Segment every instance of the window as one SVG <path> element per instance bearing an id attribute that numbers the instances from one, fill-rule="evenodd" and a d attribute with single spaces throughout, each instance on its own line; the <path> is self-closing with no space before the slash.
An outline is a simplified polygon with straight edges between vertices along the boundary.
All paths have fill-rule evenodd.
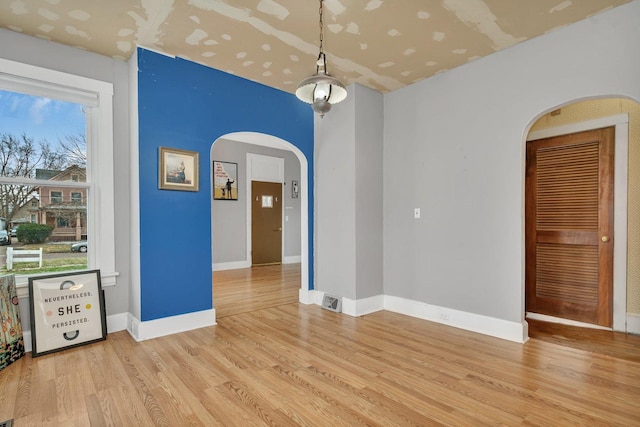
<path id="1" fill-rule="evenodd" d="M 74 186 L 80 186 L 80 177 L 86 169 L 86 106 L 78 103 L 0 89 L 0 117 L 3 121 L 3 132 L 0 136 L 0 180 L 13 180 L 13 183 L 0 184 L 0 217 L 5 218 L 10 224 L 27 222 L 35 218 L 34 223 L 40 225 L 49 235 L 44 235 L 32 227 L 23 233 L 16 232 L 16 241 L 11 243 L 15 250 L 30 250 L 42 247 L 44 251 L 43 264 L 19 262 L 8 263 L 8 258 L 0 259 L 0 271 L 20 275 L 87 269 L 88 253 L 72 253 L 72 243 L 88 238 L 86 205 L 81 205 L 82 193 L 75 188 L 59 188 L 74 182 Z M 42 236 L 36 241 L 30 241 L 36 234 Z M 33 201 L 40 202 L 34 206 Z"/>
<path id="2" fill-rule="evenodd" d="M 50 194 L 50 204 L 62 204 L 63 200 L 62 199 L 62 192 L 60 191 L 51 191 Z"/>
<path id="3" fill-rule="evenodd" d="M 89 239 L 87 264 L 85 268 L 101 270 L 102 286 L 114 286 L 117 274 L 115 270 L 113 167 L 113 86 L 109 83 L 11 61 L 0 58 L 0 90 L 38 99 L 33 105 L 36 112 L 55 103 L 65 106 L 75 104 L 82 115 L 82 131 L 86 143 L 84 152 L 86 165 L 56 162 L 59 158 L 51 157 L 49 163 L 40 166 L 30 174 L 0 174 L 0 206 L 5 206 L 8 213 L 21 215 L 27 223 L 49 221 L 50 225 L 66 225 L 67 233 L 75 233 L 80 229 L 83 238 Z M 16 274 L 19 298 L 28 296 L 27 273 Z M 12 119 L 7 111 L 0 110 L 3 124 Z M 73 204 L 78 198 L 70 193 L 80 193 L 80 207 Z M 39 148 L 40 137 L 36 136 L 34 147 Z M 70 134 L 67 128 L 60 135 Z M 51 199 L 58 204 L 51 207 Z M 100 217 L 99 224 L 96 216 L 99 211 Z M 0 269 L 5 269 L 7 265 L 0 265 Z M 62 126 L 66 121 L 59 121 Z"/>

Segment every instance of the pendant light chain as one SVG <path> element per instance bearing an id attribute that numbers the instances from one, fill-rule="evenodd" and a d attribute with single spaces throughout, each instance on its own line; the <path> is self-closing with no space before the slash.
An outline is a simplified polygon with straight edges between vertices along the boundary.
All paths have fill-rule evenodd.
<path id="1" fill-rule="evenodd" d="M 319 54 L 316 63 L 316 73 L 300 82 L 296 91 L 296 96 L 302 101 L 311 104 L 314 112 L 318 113 L 321 118 L 330 110 L 332 105 L 342 101 L 346 98 L 347 92 L 344 86 L 339 80 L 332 76 L 327 71 L 327 67 L 326 56 L 323 50 L 324 34 L 324 19 L 323 0 L 320 0 L 319 11 L 319 34 L 320 38 L 319 43 Z"/>
<path id="2" fill-rule="evenodd" d="M 319 14 L 320 20 L 319 18 L 320 37 L 320 41 L 319 45 L 320 49 L 319 56 L 322 56 L 324 52 L 323 51 L 323 0 L 320 0 Z"/>

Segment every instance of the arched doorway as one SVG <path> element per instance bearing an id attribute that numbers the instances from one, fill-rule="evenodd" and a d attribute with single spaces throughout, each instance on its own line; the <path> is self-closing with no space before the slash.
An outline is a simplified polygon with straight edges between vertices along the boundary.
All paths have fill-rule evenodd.
<path id="1" fill-rule="evenodd" d="M 626 208 L 636 202 L 640 188 L 640 179 L 628 171 L 628 165 L 640 161 L 640 153 L 636 148 L 640 142 L 640 103 L 624 98 L 602 98 L 576 101 L 548 110 L 533 120 L 526 140 L 530 141 L 573 134 L 589 130 L 613 127 L 615 133 L 614 142 L 614 178 L 613 216 L 614 220 L 612 280 L 613 297 L 612 302 L 613 320 L 611 330 L 629 332 L 627 313 L 640 307 L 632 308 L 633 300 L 640 298 L 640 285 L 631 278 L 639 273 L 631 270 L 637 269 L 630 260 L 640 254 L 640 245 L 631 237 L 638 233 L 636 229 L 640 223 L 640 217 L 635 210 Z M 582 326 L 594 326 L 566 319 L 548 316 L 544 314 L 527 312 L 527 318 L 546 320 Z"/>
<path id="2" fill-rule="evenodd" d="M 212 144 L 210 152 L 210 164 L 231 159 L 237 167 L 238 203 L 216 200 L 212 194 L 211 216 L 212 220 L 212 270 L 251 269 L 252 249 L 251 244 L 251 204 L 249 200 L 251 193 L 251 166 L 253 158 L 258 157 L 286 160 L 287 170 L 294 169 L 291 165 L 298 167 L 299 172 L 288 173 L 282 180 L 283 190 L 283 200 L 291 198 L 293 181 L 297 187 L 295 203 L 299 207 L 287 206 L 292 203 L 286 203 L 283 210 L 283 217 L 287 222 L 283 223 L 283 240 L 291 241 L 291 235 L 297 241 L 288 245 L 299 249 L 294 256 L 286 256 L 286 245 L 283 246 L 283 268 L 289 263 L 299 263 L 299 283 L 296 300 L 309 289 L 309 258 L 308 165 L 306 157 L 296 146 L 280 138 L 270 135 L 253 132 L 239 132 L 223 135 Z M 221 233 L 221 210 L 225 210 L 235 220 L 235 231 Z M 235 245 L 235 255 L 221 260 L 219 256 L 221 244 L 226 250 Z M 213 300 L 216 308 L 215 282 Z M 213 173 L 212 169 L 212 192 L 214 192 Z M 228 210 L 235 207 L 233 214 Z M 289 223 L 290 216 L 295 220 Z"/>

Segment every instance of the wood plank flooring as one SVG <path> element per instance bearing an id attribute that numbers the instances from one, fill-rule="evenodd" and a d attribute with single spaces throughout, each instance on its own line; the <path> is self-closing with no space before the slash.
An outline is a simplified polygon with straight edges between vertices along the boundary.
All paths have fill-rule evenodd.
<path id="1" fill-rule="evenodd" d="M 259 266 L 251 268 L 219 271 L 213 272 L 213 284 L 214 306 L 217 318 L 256 310 L 262 308 L 273 307 L 284 304 L 298 302 L 301 279 L 300 269 L 301 263 Z"/>
<path id="2" fill-rule="evenodd" d="M 640 363 L 640 336 L 636 335 L 587 328 L 540 321 L 539 320 L 527 319 L 529 326 L 529 334 L 530 338 L 582 350 L 598 353 L 620 359 L 632 361 Z"/>
<path id="3" fill-rule="evenodd" d="M 640 424 L 640 363 L 631 357 L 618 357 L 535 338 L 521 345 L 385 311 L 356 318 L 293 302 L 220 317 L 214 326 L 137 343 L 125 331 L 109 334 L 106 341 L 32 359 L 29 354 L 0 373 L 0 420 L 15 418 L 15 426 L 182 426 L 186 425 L 221 426 L 299 425 L 320 426 L 407 426 L 449 425 L 454 426 L 508 425 L 547 426 L 583 425 L 588 426 L 632 426 Z M 640 336 L 625 343 L 628 354 L 640 355 Z"/>

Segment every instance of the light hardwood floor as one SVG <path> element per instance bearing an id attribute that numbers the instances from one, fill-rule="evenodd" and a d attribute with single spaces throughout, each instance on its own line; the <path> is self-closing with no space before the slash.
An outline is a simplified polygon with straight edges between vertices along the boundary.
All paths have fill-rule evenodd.
<path id="1" fill-rule="evenodd" d="M 213 272 L 213 283 L 214 305 L 217 319 L 227 316 L 252 311 L 257 309 L 277 306 L 298 301 L 301 277 L 300 270 L 302 264 L 267 265 L 251 268 L 219 271 Z"/>
<path id="2" fill-rule="evenodd" d="M 107 341 L 32 359 L 29 354 L 0 373 L 0 420 L 15 417 L 15 426 L 50 425 L 176 426 L 193 425 L 216 426 L 305 425 L 315 426 L 354 425 L 452 425 L 632 426 L 640 424 L 640 363 L 631 357 L 621 358 L 599 352 L 597 346 L 587 350 L 534 337 L 524 345 L 513 343 L 385 311 L 356 318 L 293 302 L 220 316 L 219 325 L 137 343 L 125 331 L 109 334 Z M 640 337 L 625 336 L 625 354 L 640 354 Z"/>

